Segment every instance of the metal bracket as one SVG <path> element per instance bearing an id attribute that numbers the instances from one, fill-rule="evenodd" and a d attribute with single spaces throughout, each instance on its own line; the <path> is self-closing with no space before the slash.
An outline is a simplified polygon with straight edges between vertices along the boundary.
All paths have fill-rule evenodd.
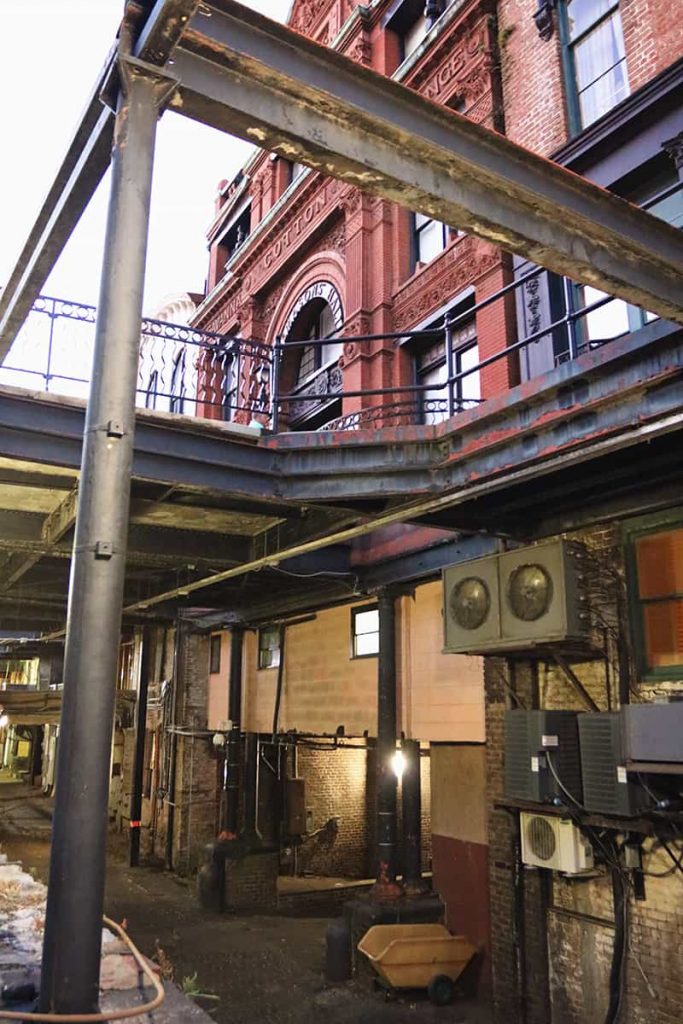
<path id="1" fill-rule="evenodd" d="M 110 420 L 107 425 L 106 432 L 108 437 L 117 438 L 124 438 L 125 432 L 120 422 L 112 420 Z"/>
<path id="2" fill-rule="evenodd" d="M 554 29 L 553 12 L 556 5 L 556 0 L 538 0 L 538 9 L 533 15 L 540 38 L 547 41 L 552 37 Z"/>
<path id="3" fill-rule="evenodd" d="M 137 79 L 145 79 L 155 86 L 155 99 L 158 110 L 161 114 L 180 86 L 180 79 L 176 76 L 163 69 L 132 56 L 120 53 L 116 62 L 116 69 L 118 73 L 118 89 L 113 88 L 113 75 L 108 79 L 107 88 L 100 93 L 101 102 L 116 113 L 119 93 L 122 89 L 124 95 L 129 93 L 132 82 Z"/>
<path id="4" fill-rule="evenodd" d="M 97 541 L 94 548 L 94 554 L 96 559 L 103 560 L 108 560 L 112 558 L 114 553 L 112 541 Z"/>

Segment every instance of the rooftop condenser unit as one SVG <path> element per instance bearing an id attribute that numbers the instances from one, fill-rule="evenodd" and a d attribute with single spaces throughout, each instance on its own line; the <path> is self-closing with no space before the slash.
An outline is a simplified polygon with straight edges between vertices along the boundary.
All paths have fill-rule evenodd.
<path id="1" fill-rule="evenodd" d="M 506 711 L 505 722 L 505 795 L 508 799 L 541 803 L 549 802 L 557 798 L 567 805 L 571 797 L 580 802 L 582 795 L 577 711 L 519 710 Z"/>
<path id="2" fill-rule="evenodd" d="M 627 774 L 623 749 L 621 719 L 623 712 L 583 713 L 578 716 L 583 784 L 583 804 L 588 811 L 598 814 L 632 817 L 651 807 L 653 803 L 645 788 L 637 782 L 634 776 Z"/>
<path id="3" fill-rule="evenodd" d="M 585 581 L 586 551 L 582 545 L 564 540 L 557 540 L 451 566 L 443 574 L 444 600 L 444 650 L 456 653 L 512 652 L 532 648 L 561 644 L 568 648 L 586 647 L 590 637 L 591 625 Z"/>

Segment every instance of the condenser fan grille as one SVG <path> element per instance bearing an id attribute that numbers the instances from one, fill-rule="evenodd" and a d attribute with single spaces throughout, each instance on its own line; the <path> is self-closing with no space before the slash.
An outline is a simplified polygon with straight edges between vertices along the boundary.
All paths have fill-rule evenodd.
<path id="1" fill-rule="evenodd" d="M 462 629 L 473 630 L 480 628 L 487 620 L 491 607 L 491 597 L 489 589 L 484 580 L 478 577 L 468 577 L 459 581 L 452 589 L 450 597 L 450 608 L 452 616 Z"/>
<path id="2" fill-rule="evenodd" d="M 546 819 L 541 817 L 532 817 L 527 825 L 526 837 L 530 849 L 538 859 L 548 861 L 552 859 L 556 851 L 556 839 L 554 829 Z"/>
<path id="3" fill-rule="evenodd" d="M 549 610 L 553 595 L 553 587 L 552 578 L 544 567 L 538 564 L 525 564 L 517 567 L 510 575 L 508 584 L 507 597 L 510 609 L 517 619 L 527 622 L 532 622 L 537 620 Z"/>

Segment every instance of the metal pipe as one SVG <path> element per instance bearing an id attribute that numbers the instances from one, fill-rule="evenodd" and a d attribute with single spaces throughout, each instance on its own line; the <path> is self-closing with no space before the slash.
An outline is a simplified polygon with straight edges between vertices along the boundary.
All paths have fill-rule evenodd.
<path id="1" fill-rule="evenodd" d="M 448 415 L 450 417 L 454 416 L 456 411 L 455 402 L 455 393 L 453 385 L 453 381 L 455 370 L 455 354 L 453 350 L 453 329 L 448 315 L 445 315 L 444 322 L 445 350 L 448 385 L 447 403 Z"/>
<path id="2" fill-rule="evenodd" d="M 377 899 L 394 899 L 401 895 L 401 889 L 396 882 L 397 866 L 397 779 L 394 769 L 394 759 L 396 752 L 396 730 L 397 710 L 396 687 L 396 621 L 394 592 L 387 588 L 380 591 L 378 597 L 379 619 L 378 699 L 377 754 L 377 773 L 378 777 L 376 834 L 377 838 L 377 873 L 372 892 Z"/>
<path id="3" fill-rule="evenodd" d="M 275 743 L 279 728 L 279 721 L 284 679 L 285 661 L 286 626 L 282 623 L 279 628 L 279 659 L 277 677 L 276 693 L 273 717 L 272 742 Z"/>
<path id="4" fill-rule="evenodd" d="M 228 738 L 227 763 L 226 803 L 220 829 L 236 837 L 238 831 L 239 819 L 240 772 L 241 764 L 241 744 L 240 740 L 242 709 L 242 671 L 244 628 L 236 625 L 231 631 L 231 639 L 228 714 L 231 724 L 231 730 Z"/>
<path id="5" fill-rule="evenodd" d="M 130 818 L 129 863 L 131 867 L 139 867 L 142 808 L 146 731 L 147 702 L 150 679 L 152 673 L 151 652 L 152 628 L 146 625 L 143 630 L 139 690 L 136 708 L 136 740 L 130 808 Z"/>
<path id="6" fill-rule="evenodd" d="M 421 840 L 421 766 L 419 741 L 402 738 L 401 749 L 403 756 L 402 793 L 402 836 L 403 858 L 403 883 L 407 895 L 419 895 L 426 890 L 422 877 Z"/>
<path id="7" fill-rule="evenodd" d="M 277 336 L 273 347 L 272 360 L 271 383 L 271 427 L 273 432 L 277 433 L 279 429 L 280 372 L 281 366 L 282 348 L 280 336 Z"/>
<path id="8" fill-rule="evenodd" d="M 178 699 L 180 688 L 179 683 L 184 654 L 184 647 L 186 640 L 186 625 L 178 613 L 174 643 L 173 668 L 171 702 L 171 721 L 168 733 L 171 739 L 166 798 L 168 805 L 165 845 L 165 865 L 168 871 L 173 869 L 173 838 L 175 819 L 177 752 L 178 735 L 176 729 L 178 718 Z"/>
<path id="9" fill-rule="evenodd" d="M 161 102 L 168 93 L 168 76 L 161 94 L 157 77 L 121 61 L 122 92 L 118 102 L 114 140 L 112 181 L 105 244 L 91 388 L 86 417 L 75 538 L 70 580 L 59 762 L 43 952 L 40 1010 L 65 1014 L 94 1012 L 98 1005 L 110 759 L 129 509 L 139 342 L 156 127 Z"/>

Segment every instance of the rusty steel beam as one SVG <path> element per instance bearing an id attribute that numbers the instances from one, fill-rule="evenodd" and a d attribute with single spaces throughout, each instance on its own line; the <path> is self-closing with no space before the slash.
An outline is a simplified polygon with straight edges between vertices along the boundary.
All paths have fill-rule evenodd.
<path id="1" fill-rule="evenodd" d="M 231 0 L 212 0 L 194 16 L 173 55 L 173 70 L 182 86 L 169 108 L 358 187 L 423 213 L 521 255 L 557 273 L 564 274 L 683 324 L 681 273 L 683 269 L 683 234 L 577 175 L 397 83 Z"/>
<path id="2" fill-rule="evenodd" d="M 76 518 L 78 487 L 77 484 L 47 516 L 42 525 L 41 536 L 43 547 L 42 551 L 37 550 L 29 554 L 13 569 L 4 574 L 0 586 L 0 591 L 7 591 L 38 563 L 44 555 L 50 555 L 56 545 L 74 525 Z"/>
<path id="3" fill-rule="evenodd" d="M 111 161 L 114 117 L 113 110 L 118 92 L 118 76 L 115 65 L 117 47 L 114 45 L 96 82 L 61 165 L 0 298 L 0 362 L 4 359 L 32 306 L 108 168 Z M 199 5 L 199 0 L 157 0 L 140 27 L 143 13 L 137 3 L 128 3 L 125 22 L 131 31 L 139 31 L 132 49 L 133 56 L 163 66 L 179 39 L 185 25 Z M 104 106 L 103 96 L 110 105 Z"/>

